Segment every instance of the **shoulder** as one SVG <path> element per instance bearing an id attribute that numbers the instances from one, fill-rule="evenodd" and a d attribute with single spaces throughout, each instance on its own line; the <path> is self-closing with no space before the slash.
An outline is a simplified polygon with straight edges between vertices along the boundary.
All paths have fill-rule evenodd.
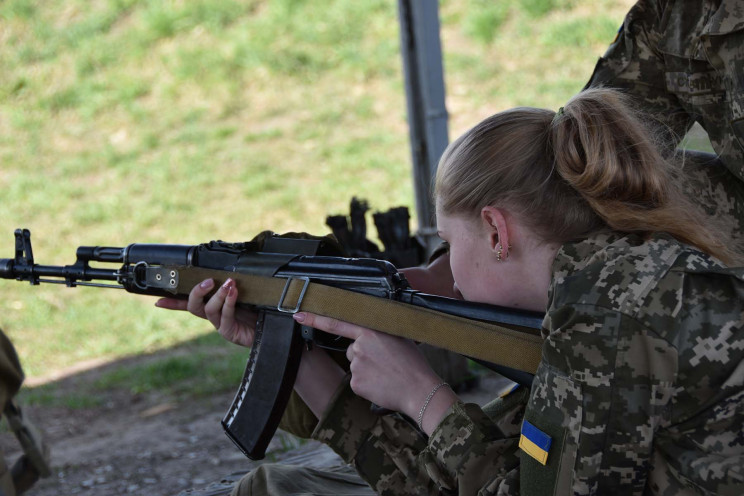
<path id="1" fill-rule="evenodd" d="M 559 251 L 553 265 L 553 278 L 551 286 L 551 306 L 570 304 L 594 305 L 627 313 L 632 312 L 635 304 L 664 278 L 680 256 L 684 254 L 684 246 L 669 237 L 657 237 L 647 241 L 636 235 L 600 234 L 578 242 L 565 244 Z"/>
<path id="2" fill-rule="evenodd" d="M 674 329 L 699 326 L 703 320 L 722 318 L 739 319 L 742 311 L 742 299 L 744 295 L 744 268 L 730 269 L 717 260 L 666 235 L 657 235 L 645 240 L 635 235 L 604 234 L 594 236 L 583 241 L 564 245 L 554 261 L 548 313 L 565 312 L 566 308 L 581 309 L 582 313 L 618 314 L 648 329 Z"/>
<path id="3" fill-rule="evenodd" d="M 730 269 L 714 258 L 669 236 L 662 234 L 645 239 L 635 235 L 599 234 L 579 242 L 562 245 L 554 262 L 550 299 L 551 308 L 571 304 L 594 305 L 636 317 L 648 310 L 649 298 L 665 300 L 664 308 L 654 308 L 655 311 L 674 312 L 673 300 L 678 300 L 684 292 L 705 284 L 713 278 L 730 281 L 722 291 L 730 291 L 736 288 L 742 279 L 742 269 Z"/>

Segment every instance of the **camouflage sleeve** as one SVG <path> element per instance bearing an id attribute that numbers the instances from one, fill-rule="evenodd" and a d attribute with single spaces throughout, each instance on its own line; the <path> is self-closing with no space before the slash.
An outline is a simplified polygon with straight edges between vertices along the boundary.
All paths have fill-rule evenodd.
<path id="1" fill-rule="evenodd" d="M 417 455 L 426 445 L 425 436 L 400 415 L 377 415 L 370 410 L 370 402 L 361 398 L 353 393 L 349 385 L 350 374 L 322 416 L 313 434 L 314 438 L 328 445 L 347 462 L 353 464 L 361 477 L 381 495 L 402 495 L 437 494 L 437 489 L 434 483 L 418 466 L 416 461 Z"/>
<path id="2" fill-rule="evenodd" d="M 438 486 L 460 495 L 521 495 L 519 486 L 520 470 L 518 447 L 518 431 L 513 428 L 514 424 L 520 424 L 529 391 L 526 387 L 504 398 L 496 400 L 484 409 L 474 404 L 456 403 L 430 437 L 427 448 L 419 454 L 419 462 Z M 488 417 L 487 412 L 500 415 L 495 418 Z"/>
<path id="3" fill-rule="evenodd" d="M 377 416 L 370 411 L 370 403 L 353 394 L 347 384 L 339 390 L 331 405 L 320 421 L 313 437 L 327 444 L 345 460 L 353 464 L 361 476 L 381 495 L 440 494 L 442 489 L 454 494 L 518 494 L 519 460 L 517 453 L 518 438 L 514 425 L 520 421 L 529 391 L 525 388 L 491 404 L 486 410 L 503 417 L 494 421 L 478 405 L 455 403 L 429 440 L 405 418 L 399 415 Z M 510 437 L 505 436 L 501 428 L 509 431 Z"/>
<path id="4" fill-rule="evenodd" d="M 629 11 L 615 39 L 606 52 L 598 61 L 586 88 L 603 86 L 622 89 L 635 98 L 643 110 L 653 112 L 656 117 L 674 133 L 677 142 L 681 139 L 693 122 L 692 116 L 687 113 L 675 95 L 668 91 L 662 54 L 656 50 L 660 35 L 657 29 L 663 15 L 657 1 L 640 0 Z"/>
<path id="5" fill-rule="evenodd" d="M 24 374 L 16 351 L 12 343 L 2 330 L 0 330 L 0 414 L 8 401 L 18 392 L 24 379 Z"/>

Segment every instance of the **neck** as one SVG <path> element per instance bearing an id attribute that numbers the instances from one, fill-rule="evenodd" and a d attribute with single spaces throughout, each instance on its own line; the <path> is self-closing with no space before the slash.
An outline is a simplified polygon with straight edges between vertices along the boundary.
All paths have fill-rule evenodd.
<path id="1" fill-rule="evenodd" d="M 560 245 L 551 243 L 536 242 L 523 245 L 519 250 L 513 250 L 513 256 L 508 261 L 511 265 L 514 281 L 520 281 L 514 292 L 514 305 L 520 308 L 541 312 L 546 310 L 548 303 L 548 292 L 552 277 L 552 266 Z"/>

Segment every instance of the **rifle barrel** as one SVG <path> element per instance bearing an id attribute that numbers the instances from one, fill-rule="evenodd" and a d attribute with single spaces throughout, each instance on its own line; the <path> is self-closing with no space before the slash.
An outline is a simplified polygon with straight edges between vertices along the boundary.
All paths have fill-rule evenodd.
<path id="1" fill-rule="evenodd" d="M 0 278 L 34 281 L 42 277 L 50 277 L 63 279 L 68 282 L 99 280 L 117 281 L 121 275 L 119 268 L 115 269 L 93 268 L 81 265 L 71 265 L 63 266 L 18 264 L 14 259 L 0 259 Z"/>

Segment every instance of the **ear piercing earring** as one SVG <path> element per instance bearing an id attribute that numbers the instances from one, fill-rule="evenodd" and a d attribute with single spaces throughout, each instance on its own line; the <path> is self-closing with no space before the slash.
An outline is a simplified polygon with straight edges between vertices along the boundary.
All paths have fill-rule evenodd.
<path id="1" fill-rule="evenodd" d="M 499 247 L 497 251 L 497 255 L 496 260 L 499 261 L 499 262 L 508 258 L 508 251 L 506 256 L 502 258 L 503 250 L 503 249 L 502 245 L 499 245 Z M 508 248 L 511 249 L 511 245 L 509 245 Z"/>

